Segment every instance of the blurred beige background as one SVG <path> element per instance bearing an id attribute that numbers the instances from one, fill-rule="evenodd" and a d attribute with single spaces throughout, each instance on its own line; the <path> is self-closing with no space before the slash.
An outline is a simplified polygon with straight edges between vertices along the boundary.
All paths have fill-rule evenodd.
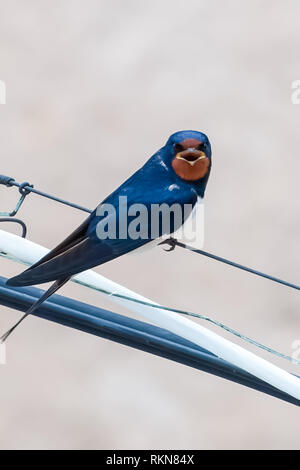
<path id="1" fill-rule="evenodd" d="M 206 249 L 287 279 L 299 283 L 299 237 L 300 107 L 291 103 L 291 82 L 300 78 L 299 50 L 300 32 L 299 25 L 300 5 L 298 1 L 178 0 L 109 0 L 1 1 L 0 32 L 0 78 L 7 84 L 7 104 L 0 106 L 1 173 L 11 175 L 18 181 L 30 181 L 38 188 L 92 208 L 134 171 L 177 130 L 190 128 L 206 132 L 211 139 L 213 150 L 213 169 L 206 193 Z M 296 407 L 232 383 L 144 353 L 35 318 L 29 318 L 8 342 L 8 366 L 0 366 L 0 448 L 7 449 L 194 448 L 199 449 L 299 448 L 299 413 Z M 164 304 L 207 314 L 256 339 L 287 354 L 292 354 L 291 342 L 299 338 L 299 293 L 180 250 L 168 255 L 159 248 L 136 257 L 125 256 L 98 269 L 100 273 Z M 29 238 L 51 248 L 83 220 L 84 214 L 32 195 L 28 197 L 20 214 L 29 226 Z M 79 286 L 67 285 L 61 293 L 123 313 L 98 295 Z M 0 188 L 0 210 L 11 209 L 17 197 L 17 190 Z M 2 332 L 19 317 L 20 313 L 0 307 L 0 325 Z M 1 275 L 9 276 L 20 272 L 22 267 L 1 259 Z M 263 355 L 277 364 L 299 374 L 299 368 Z"/>

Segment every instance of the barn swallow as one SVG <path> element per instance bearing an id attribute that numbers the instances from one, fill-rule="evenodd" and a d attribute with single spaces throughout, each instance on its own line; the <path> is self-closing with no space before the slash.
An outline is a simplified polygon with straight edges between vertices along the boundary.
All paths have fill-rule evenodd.
<path id="1" fill-rule="evenodd" d="M 139 248 L 153 240 L 149 229 L 147 232 L 148 236 L 143 238 L 131 238 L 127 232 L 125 238 L 118 230 L 115 237 L 99 238 L 98 233 L 99 223 L 103 222 L 104 216 L 100 210 L 109 204 L 115 208 L 116 223 L 120 221 L 121 217 L 120 199 L 125 197 L 129 208 L 133 204 L 141 204 L 147 208 L 154 204 L 167 204 L 170 208 L 173 204 L 186 205 L 194 207 L 199 197 L 203 199 L 211 168 L 211 148 L 210 143 L 206 135 L 197 131 L 187 130 L 173 133 L 164 146 L 153 155 L 144 165 L 103 201 L 79 227 L 61 243 L 35 264 L 22 273 L 8 280 L 6 285 L 15 286 L 26 286 L 55 281 L 52 285 L 12 328 L 0 338 L 3 342 L 23 319 L 34 311 L 48 298 L 76 274 L 107 262 Z M 166 234 L 160 221 L 157 238 Z M 173 233 L 175 228 L 174 224 L 169 227 L 169 234 Z M 147 228 L 151 227 L 151 218 L 146 220 Z M 181 225 L 186 221 L 182 214 Z M 126 222 L 130 223 L 130 216 Z"/>

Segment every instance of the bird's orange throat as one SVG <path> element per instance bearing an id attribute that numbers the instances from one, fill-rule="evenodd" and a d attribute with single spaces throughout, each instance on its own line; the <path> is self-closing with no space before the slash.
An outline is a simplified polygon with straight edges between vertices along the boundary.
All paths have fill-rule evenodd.
<path id="1" fill-rule="evenodd" d="M 204 177 L 207 173 L 209 169 L 210 165 L 210 160 L 206 157 L 199 160 L 191 163 L 187 160 L 181 159 L 175 157 L 172 162 L 172 167 L 177 175 L 182 179 L 186 181 L 196 181 Z"/>

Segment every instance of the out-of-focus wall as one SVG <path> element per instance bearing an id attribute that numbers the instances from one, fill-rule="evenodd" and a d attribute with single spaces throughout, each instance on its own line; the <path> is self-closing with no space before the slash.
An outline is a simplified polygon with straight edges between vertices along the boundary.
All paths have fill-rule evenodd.
<path id="1" fill-rule="evenodd" d="M 278 1 L 156 0 L 111 0 L 1 1 L 0 20 L 0 77 L 7 85 L 7 105 L 0 105 L 1 173 L 34 183 L 36 187 L 92 208 L 114 189 L 164 143 L 170 133 L 182 129 L 200 129 L 209 135 L 213 149 L 213 168 L 206 195 L 206 249 L 299 283 L 299 240 L 300 106 L 291 104 L 291 83 L 300 77 L 299 50 L 300 33 L 299 24 L 300 6 L 297 0 Z M 34 318 L 28 318 L 8 343 L 8 364 L 0 367 L 0 445 L 1 449 L 184 448 L 299 448 L 299 420 L 297 408 L 242 387 L 168 361 Z M 299 337 L 299 293 L 179 250 L 169 254 L 158 249 L 135 257 L 127 256 L 98 268 L 99 272 L 164 304 L 207 314 L 264 343 L 292 355 L 291 343 Z M 20 212 L 29 227 L 29 238 L 51 248 L 83 220 L 84 214 L 31 195 Z M 84 288 L 67 284 L 62 293 L 112 309 L 112 304 Z M 14 189 L 0 188 L 0 210 L 11 209 L 18 195 Z M 1 307 L 1 332 L 21 315 Z M 20 272 L 21 266 L 1 260 L 1 275 L 9 276 Z M 269 356 L 264 356 L 298 374 L 299 369 Z"/>

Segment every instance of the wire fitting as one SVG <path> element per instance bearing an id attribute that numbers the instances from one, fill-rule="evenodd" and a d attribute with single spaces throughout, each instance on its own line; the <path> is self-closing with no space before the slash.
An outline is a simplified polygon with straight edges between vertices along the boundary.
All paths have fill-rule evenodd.
<path id="1" fill-rule="evenodd" d="M 19 191 L 22 196 L 27 196 L 31 191 L 32 190 L 28 188 L 33 188 L 34 186 L 27 182 L 24 182 L 19 185 Z"/>
<path id="2" fill-rule="evenodd" d="M 14 178 L 4 175 L 0 175 L 0 184 L 4 185 L 8 187 L 9 187 L 13 186 L 13 182 L 16 180 Z"/>

